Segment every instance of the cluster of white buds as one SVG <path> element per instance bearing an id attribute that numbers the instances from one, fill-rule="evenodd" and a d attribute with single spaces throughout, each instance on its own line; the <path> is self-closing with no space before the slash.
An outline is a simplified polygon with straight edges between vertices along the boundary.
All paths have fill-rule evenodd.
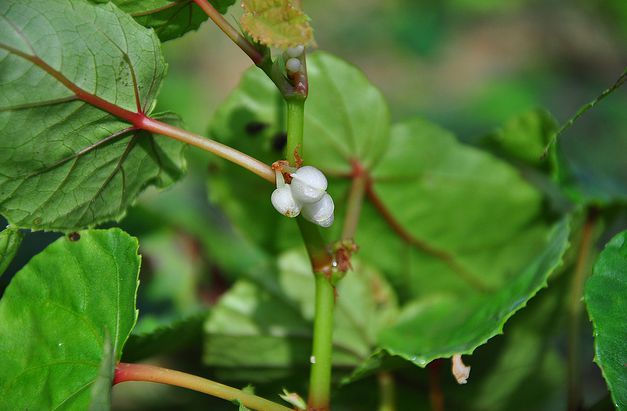
<path id="1" fill-rule="evenodd" d="M 326 193 L 327 185 L 327 180 L 323 173 L 315 167 L 309 166 L 305 166 L 298 169 L 289 175 L 292 177 L 291 184 L 286 184 L 282 174 L 279 170 L 276 170 L 276 183 L 277 187 L 272 194 L 271 199 L 274 208 L 280 213 L 291 218 L 295 217 L 302 213 L 302 216 L 307 220 L 323 227 L 327 227 L 331 226 L 334 220 L 334 203 L 330 195 Z"/>
<path id="2" fill-rule="evenodd" d="M 298 45 L 287 49 L 285 53 L 288 58 L 285 65 L 286 71 L 290 74 L 296 73 L 301 70 L 302 64 L 300 59 L 303 54 L 304 50 L 304 45 Z"/>

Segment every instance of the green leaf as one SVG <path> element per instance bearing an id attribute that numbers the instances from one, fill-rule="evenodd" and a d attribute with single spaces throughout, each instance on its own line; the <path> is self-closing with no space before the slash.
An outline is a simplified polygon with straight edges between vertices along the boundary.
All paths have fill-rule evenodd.
<path id="1" fill-rule="evenodd" d="M 0 276 L 7 269 L 17 252 L 23 238 L 23 234 L 18 230 L 12 227 L 8 227 L 0 232 Z"/>
<path id="2" fill-rule="evenodd" d="M 457 334 L 459 346 L 471 351 L 500 330 L 505 320 L 534 294 L 560 259 L 562 249 L 556 250 L 554 266 L 536 256 L 546 254 L 552 221 L 545 216 L 543 194 L 522 178 L 516 168 L 486 152 L 458 142 L 452 134 L 425 120 L 416 119 L 398 124 L 389 130 L 387 107 L 380 94 L 357 69 L 325 53 L 313 53 L 308 60 L 308 70 L 311 75 L 311 91 L 305 114 L 304 162 L 319 167 L 329 177 L 329 190 L 336 203 L 336 223 L 324 233 L 330 241 L 338 240 L 354 165 L 364 168 L 368 184 L 355 238 L 363 260 L 382 271 L 395 287 L 401 299 L 412 302 L 405 312 L 419 311 L 420 306 L 445 306 L 452 312 L 465 312 L 467 301 L 486 302 L 500 317 L 489 326 L 475 334 L 469 327 Z M 265 153 L 264 161 L 271 162 L 278 158 L 269 148 L 276 133 L 284 130 L 284 109 L 271 84 L 258 73 L 248 72 L 239 87 L 219 110 L 212 126 L 212 133 L 216 138 L 245 152 Z M 236 178 L 236 172 L 220 165 L 209 184 L 212 198 L 222 205 L 237 228 L 272 252 L 280 251 L 299 234 L 292 234 L 293 222 L 276 213 L 267 202 L 267 196 L 254 191 L 257 186 Z M 441 316 L 431 332 L 438 341 L 446 341 L 457 325 L 455 317 Z M 518 291 L 519 304 L 504 297 L 513 284 L 523 284 L 530 281 L 528 289 Z M 266 127 L 254 135 L 246 135 L 249 124 L 262 124 Z M 521 134 L 542 130 L 544 122 L 533 122 Z M 559 235 L 551 247 L 567 247 Z M 453 353 L 433 350 L 432 357 L 449 356 Z M 375 351 L 373 361 L 382 362 Z"/>
<path id="3" fill-rule="evenodd" d="M 227 369 L 239 369 L 248 367 L 256 369 L 255 379 L 270 378 L 262 370 L 285 374 L 289 368 L 307 368 L 311 351 L 311 333 L 314 310 L 314 279 L 308 259 L 303 251 L 291 251 L 282 255 L 278 263 L 278 276 L 271 271 L 264 275 L 276 282 L 274 287 L 258 284 L 245 280 L 239 281 L 222 298 L 212 311 L 205 325 L 205 343 L 204 360 L 207 365 Z M 353 367 L 369 355 L 375 344 L 376 333 L 397 314 L 395 295 L 385 281 L 376 271 L 357 260 L 354 264 L 354 268 L 339 285 L 334 330 L 334 365 Z"/>
<path id="4" fill-rule="evenodd" d="M 113 348 L 114 361 L 120 361 L 122 349 L 136 321 L 137 315 L 135 304 L 140 258 L 137 254 L 138 245 L 136 240 L 118 229 L 81 231 L 77 242 L 63 236 L 31 260 L 12 280 L 0 303 L 0 409 L 88 409 L 91 387 L 99 378 L 104 355 L 105 336 L 110 335 Z"/>
<path id="5" fill-rule="evenodd" d="M 167 41 L 181 36 L 190 31 L 195 30 L 209 17 L 191 0 L 110 0 L 123 11 L 129 14 L 140 24 L 149 28 L 153 28 L 161 41 Z M 235 0 L 208 0 L 220 13 L 224 14 L 231 5 L 235 3 Z M 105 3 L 109 0 L 89 0 L 98 3 Z"/>
<path id="6" fill-rule="evenodd" d="M 116 361 L 114 357 L 113 348 L 110 337 L 106 334 L 103 346 L 103 354 L 99 371 L 99 373 L 91 388 L 91 399 L 89 407 L 89 411 L 111 410 L 111 398 L 112 384 L 114 377 Z"/>
<path id="7" fill-rule="evenodd" d="M 390 139 L 390 149 L 372 172 L 372 185 L 368 196 L 369 202 L 360 220 L 368 223 L 360 225 L 356 239 L 366 257 L 391 275 L 394 283 L 405 290 L 407 296 L 413 297 L 455 293 L 459 295 L 480 294 L 503 287 L 543 249 L 548 224 L 540 220 L 542 201 L 540 193 L 522 179 L 516 169 L 484 152 L 459 143 L 451 133 L 424 120 L 417 119 L 394 126 Z"/>
<path id="8" fill-rule="evenodd" d="M 568 221 L 564 220 L 555 226 L 550 236 L 543 242 L 544 249 L 533 259 L 504 286 L 494 291 L 467 295 L 460 302 L 460 297 L 454 293 L 434 294 L 414 301 L 404 307 L 396 324 L 382 332 L 379 339 L 382 347 L 392 354 L 398 355 L 423 367 L 433 359 L 451 356 L 455 353 L 471 354 L 474 349 L 502 331 L 504 323 L 517 311 L 524 307 L 529 299 L 533 297 L 539 290 L 547 285 L 547 279 L 551 273 L 560 263 L 568 243 Z"/>
<path id="9" fill-rule="evenodd" d="M 6 23 L 0 27 L 0 66 L 4 80 L 0 86 L 0 211 L 14 227 L 69 231 L 120 218 L 142 189 L 151 183 L 162 187 L 180 176 L 184 167 L 183 145 L 170 139 L 132 130 L 132 126 L 89 104 L 113 104 L 116 110 L 123 109 L 133 113 L 140 106 L 143 111 L 150 114 L 165 68 L 159 42 L 153 32 L 140 26 L 110 3 L 98 6 L 77 0 L 59 2 L 54 0 L 7 0 L 0 5 L 0 13 Z"/>
<path id="10" fill-rule="evenodd" d="M 313 31 L 309 23 L 309 18 L 290 0 L 243 0 L 242 5 L 244 12 L 240 20 L 241 26 L 254 40 L 265 45 L 284 49 L 298 45 L 307 45 L 313 41 Z"/>
<path id="11" fill-rule="evenodd" d="M 625 343 L 627 339 L 627 301 L 625 297 L 627 293 L 627 232 L 624 231 L 616 236 L 607 244 L 595 263 L 593 273 L 585 285 L 584 297 L 590 318 L 594 326 L 595 346 L 595 361 L 601 369 L 610 391 L 615 405 L 618 410 L 627 410 L 627 347 Z"/>

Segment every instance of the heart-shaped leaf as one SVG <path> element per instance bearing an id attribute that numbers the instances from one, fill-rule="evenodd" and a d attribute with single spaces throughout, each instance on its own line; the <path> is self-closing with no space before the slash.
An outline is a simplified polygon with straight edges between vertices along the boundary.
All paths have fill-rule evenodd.
<path id="1" fill-rule="evenodd" d="M 622 232 L 614 237 L 606 246 L 596 261 L 593 273 L 585 285 L 584 297 L 590 318 L 594 326 L 595 346 L 595 361 L 601 369 L 610 391 L 615 405 L 618 410 L 627 410 L 627 347 L 625 343 L 627 339 L 627 232 Z"/>
<path id="2" fill-rule="evenodd" d="M 110 3 L 97 6 L 81 0 L 58 1 L 52 0 L 7 0 L 0 5 L 0 14 L 5 22 L 0 28 L 0 70 L 4 73 L 0 88 L 0 212 L 16 227 L 70 231 L 121 217 L 140 191 L 149 184 L 165 185 L 181 175 L 184 166 L 183 145 L 172 140 L 140 132 L 102 109 L 114 112 L 151 112 L 165 68 L 159 42 L 153 32 L 142 27 Z"/>
<path id="3" fill-rule="evenodd" d="M 12 280 L 0 302 L 0 409 L 88 409 L 91 386 L 98 380 L 104 355 L 105 339 L 109 336 L 115 361 L 120 361 L 122 349 L 136 321 L 137 313 L 135 306 L 140 260 L 137 241 L 119 229 L 79 231 L 80 239 L 64 237 L 60 238 L 31 260 Z"/>

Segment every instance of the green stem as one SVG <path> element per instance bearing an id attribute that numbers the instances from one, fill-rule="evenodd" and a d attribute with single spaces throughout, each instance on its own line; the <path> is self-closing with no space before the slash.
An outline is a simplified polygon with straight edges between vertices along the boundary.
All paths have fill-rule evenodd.
<path id="1" fill-rule="evenodd" d="M 266 164 L 231 147 L 207 138 L 159 121 L 146 116 L 141 116 L 139 120 L 135 122 L 135 127 L 173 138 L 180 141 L 213 153 L 250 171 L 265 179 L 274 185 L 275 181 L 275 174 L 271 167 Z"/>
<path id="2" fill-rule="evenodd" d="M 331 284 L 328 277 L 321 273 L 315 273 L 315 283 L 316 287 L 315 302 L 315 312 L 313 346 L 311 361 L 311 367 L 308 406 L 312 410 L 320 411 L 329 409 L 330 405 L 330 392 L 331 378 L 333 322 L 335 299 L 335 289 Z"/>
<path id="3" fill-rule="evenodd" d="M 580 336 L 580 331 L 583 289 L 585 281 L 588 277 L 590 272 L 591 253 L 595 245 L 594 239 L 596 223 L 598 218 L 598 211 L 594 208 L 589 208 L 586 213 L 586 217 L 578 250 L 577 259 L 574 270 L 571 285 L 568 309 L 569 324 L 568 335 L 568 411 L 574 411 L 580 409 L 581 403 Z"/>
<path id="4" fill-rule="evenodd" d="M 395 411 L 396 409 L 395 396 L 395 383 L 393 374 L 386 372 L 380 372 L 378 375 L 379 388 L 380 394 L 380 398 L 379 411 Z"/>
<path id="5" fill-rule="evenodd" d="M 245 406 L 252 409 L 262 411 L 291 411 L 291 409 L 281 405 L 257 396 L 226 385 L 193 375 L 173 370 L 145 364 L 138 364 L 120 363 L 116 366 L 113 384 L 130 381 L 136 381 L 153 382 L 171 385 L 189 389 L 231 401 L 237 400 Z"/>
<path id="6" fill-rule="evenodd" d="M 290 164 L 294 165 L 296 161 L 295 155 L 296 151 L 302 158 L 303 150 L 303 136 L 304 114 L 304 100 L 300 99 L 287 99 L 287 142 L 285 155 Z"/>

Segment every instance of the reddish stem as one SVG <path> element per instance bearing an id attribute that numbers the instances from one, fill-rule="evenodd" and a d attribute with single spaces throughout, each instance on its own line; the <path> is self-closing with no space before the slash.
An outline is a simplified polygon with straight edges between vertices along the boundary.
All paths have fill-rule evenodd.
<path id="1" fill-rule="evenodd" d="M 245 406 L 256 410 L 265 411 L 291 411 L 289 408 L 265 399 L 232 387 L 227 386 L 207 379 L 181 372 L 151 365 L 139 364 L 120 363 L 116 366 L 113 385 L 123 382 L 134 381 L 153 382 L 171 385 L 189 389 L 231 401 L 237 400 Z"/>

